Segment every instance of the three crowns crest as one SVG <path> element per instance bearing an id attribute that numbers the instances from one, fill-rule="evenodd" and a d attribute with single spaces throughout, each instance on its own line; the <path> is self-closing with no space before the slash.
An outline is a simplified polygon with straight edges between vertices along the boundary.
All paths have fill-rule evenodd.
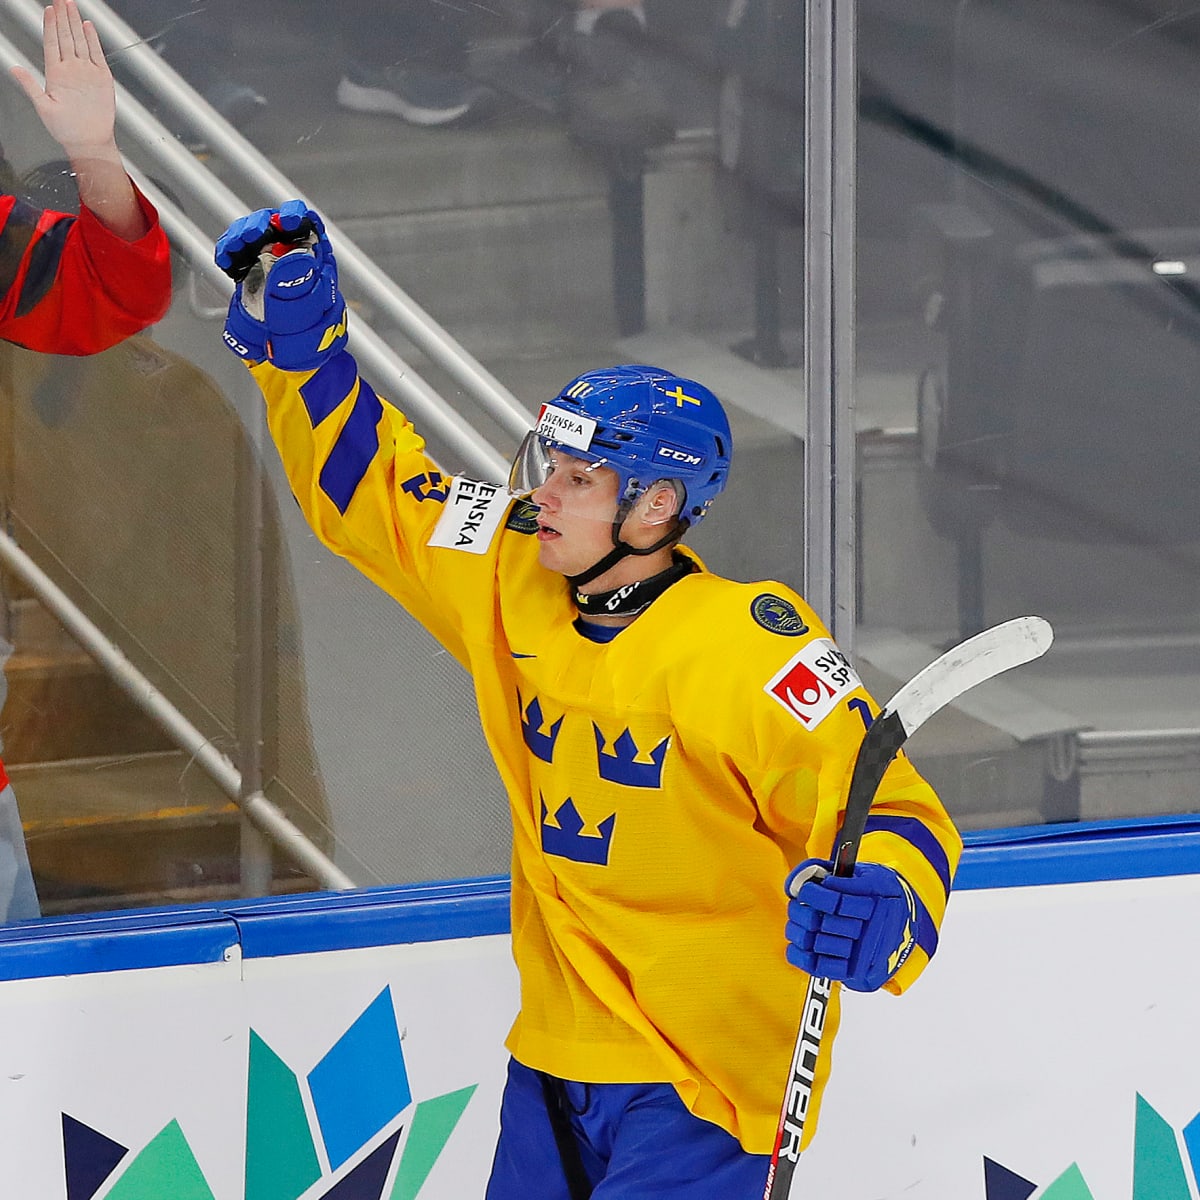
<path id="1" fill-rule="evenodd" d="M 553 761 L 554 748 L 563 722 L 562 716 L 550 726 L 548 732 L 542 733 L 544 719 L 540 703 L 535 696 L 521 714 L 521 722 L 523 738 L 530 751 L 541 761 L 548 763 Z"/>
<path id="2" fill-rule="evenodd" d="M 601 728 L 593 722 L 598 775 L 604 780 L 624 786 L 642 789 L 660 789 L 663 766 L 671 739 L 669 734 L 645 752 L 640 748 L 627 727 L 610 743 Z M 542 762 L 552 763 L 556 743 L 564 720 L 562 715 L 548 727 L 540 702 L 535 696 L 527 706 L 520 708 L 522 735 L 528 749 Z"/>
<path id="3" fill-rule="evenodd" d="M 660 788 L 663 765 L 670 742 L 670 736 L 665 737 L 646 753 L 641 753 L 629 729 L 625 729 L 606 750 L 607 742 L 601 729 L 593 722 L 597 754 L 598 771 L 602 779 L 630 787 L 652 789 Z"/>
<path id="4" fill-rule="evenodd" d="M 543 796 L 541 802 L 541 840 L 544 853 L 578 862 L 607 866 L 611 842 L 617 814 L 611 814 L 598 825 L 599 836 L 583 835 L 584 821 L 569 796 L 553 815 L 558 828 L 547 823 L 548 810 Z"/>

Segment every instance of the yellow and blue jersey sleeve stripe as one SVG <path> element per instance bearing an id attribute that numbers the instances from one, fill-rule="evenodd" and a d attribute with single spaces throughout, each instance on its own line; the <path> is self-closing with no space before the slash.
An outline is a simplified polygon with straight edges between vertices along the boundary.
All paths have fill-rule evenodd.
<path id="1" fill-rule="evenodd" d="M 368 383 L 358 377 L 353 360 L 347 355 L 338 355 L 318 370 L 299 390 L 314 429 L 332 414 L 352 393 L 357 381 L 357 392 L 350 414 L 328 454 L 319 474 L 319 487 L 343 515 L 379 450 L 378 426 L 383 414 L 382 403 Z"/>
<path id="2" fill-rule="evenodd" d="M 945 896 L 949 896 L 952 883 L 952 872 L 949 858 L 945 849 L 925 823 L 913 817 L 888 814 L 876 814 L 869 817 L 865 826 L 864 835 L 877 831 L 887 831 L 901 838 L 918 851 L 931 867 L 941 882 Z"/>

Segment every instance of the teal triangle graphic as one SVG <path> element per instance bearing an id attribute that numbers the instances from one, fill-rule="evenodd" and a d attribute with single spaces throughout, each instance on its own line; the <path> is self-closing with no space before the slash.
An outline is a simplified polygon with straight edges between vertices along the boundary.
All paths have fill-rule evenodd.
<path id="1" fill-rule="evenodd" d="M 1138 1094 L 1136 1112 L 1132 1200 L 1190 1200 L 1191 1195 L 1174 1129 Z"/>
<path id="2" fill-rule="evenodd" d="M 177 1121 L 173 1120 L 138 1154 L 107 1194 L 106 1200 L 203 1200 L 215 1200 Z"/>
<path id="3" fill-rule="evenodd" d="M 1043 1192 L 1041 1200 L 1095 1200 L 1077 1165 L 1073 1164 Z"/>
<path id="4" fill-rule="evenodd" d="M 985 1156 L 984 1163 L 985 1200 L 1026 1200 L 1036 1189 L 1037 1185 L 1027 1180 Z"/>
<path id="5" fill-rule="evenodd" d="M 1197 1114 L 1183 1130 L 1183 1136 L 1191 1163 L 1193 1176 L 1200 1182 L 1200 1114 Z"/>
<path id="6" fill-rule="evenodd" d="M 391 1195 L 391 1200 L 414 1200 L 424 1183 L 478 1085 L 471 1086 L 420 1103 L 416 1108 Z"/>
<path id="7" fill-rule="evenodd" d="M 245 1176 L 245 1200 L 295 1200 L 320 1177 L 321 1171 L 298 1080 L 295 1074 L 252 1028 L 250 1032 L 247 1098 Z"/>

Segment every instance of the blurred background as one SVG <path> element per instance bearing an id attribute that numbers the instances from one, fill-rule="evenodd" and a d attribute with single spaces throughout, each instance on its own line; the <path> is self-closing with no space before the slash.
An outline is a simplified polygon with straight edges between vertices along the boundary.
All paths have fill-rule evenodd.
<path id="1" fill-rule="evenodd" d="M 45 913 L 506 873 L 509 819 L 463 672 L 402 609 L 315 543 L 264 440 L 258 391 L 219 339 L 228 292 L 210 265 L 212 241 L 234 215 L 299 194 L 330 219 L 364 375 L 416 420 L 445 470 L 497 475 L 537 408 L 577 372 L 618 362 L 650 362 L 702 380 L 728 405 L 735 438 L 734 482 L 694 540 L 710 566 L 728 576 L 803 584 L 805 13 L 800 0 L 654 0 L 587 13 L 566 0 L 434 2 L 87 0 L 119 83 L 118 142 L 160 209 L 175 251 L 175 303 L 163 323 L 94 359 L 53 358 L 0 344 L 0 498 L 10 539 L 156 693 L 148 712 L 56 617 L 37 576 L 5 556 L 3 623 L 11 651 L 0 729 Z M 1054 623 L 1057 642 L 1044 660 L 974 692 L 914 738 L 910 751 L 965 831 L 997 839 L 1049 824 L 1187 822 L 1200 807 L 1200 160 L 1200 19 L 1162 0 L 860 0 L 855 9 L 858 69 L 853 410 L 856 433 L 854 659 L 879 700 L 948 645 L 1004 618 L 1035 612 Z M 0 127 L 11 187 L 43 207 L 71 208 L 72 179 L 12 81 L 0 84 Z M 0 50 L 40 63 L 38 0 L 2 0 Z"/>

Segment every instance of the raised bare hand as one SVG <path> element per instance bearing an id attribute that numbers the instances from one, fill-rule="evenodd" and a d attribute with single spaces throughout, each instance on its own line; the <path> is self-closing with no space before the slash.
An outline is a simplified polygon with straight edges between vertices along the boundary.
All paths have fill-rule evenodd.
<path id="1" fill-rule="evenodd" d="M 54 0 L 44 11 L 43 32 L 45 87 L 26 69 L 14 66 L 11 73 L 29 98 L 47 130 L 71 159 L 114 147 L 115 95 L 113 80 L 94 24 L 81 18 L 75 0 Z"/>

